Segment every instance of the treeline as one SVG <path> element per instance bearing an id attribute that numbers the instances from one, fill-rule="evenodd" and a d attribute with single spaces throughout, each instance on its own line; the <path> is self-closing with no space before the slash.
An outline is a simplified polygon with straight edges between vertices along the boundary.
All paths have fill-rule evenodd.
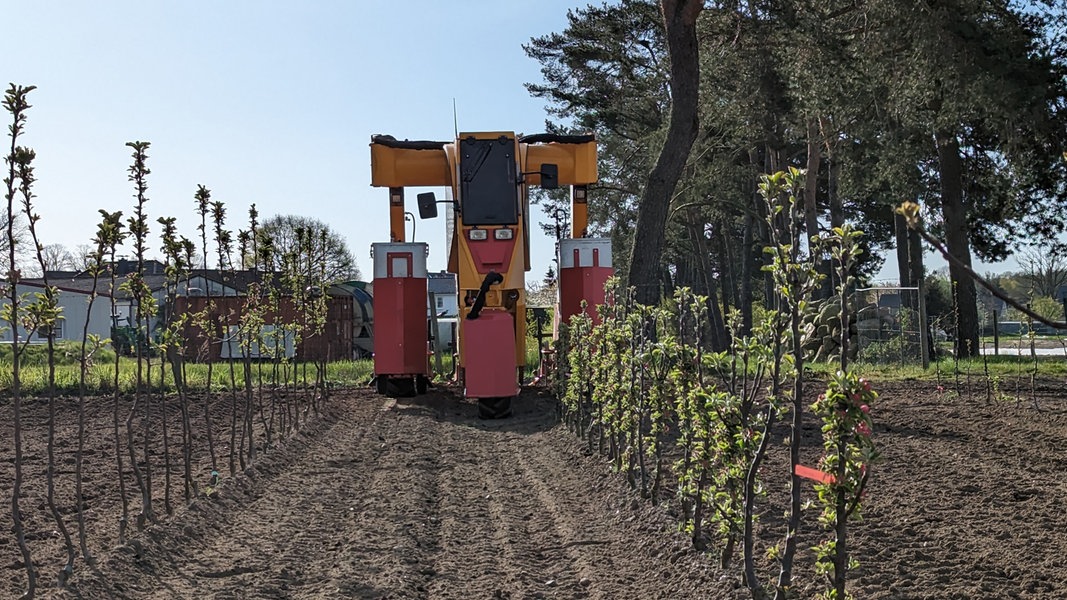
<path id="1" fill-rule="evenodd" d="M 793 166 L 807 170 L 797 243 L 850 222 L 866 232 L 856 274 L 866 278 L 879 270 L 886 252 L 895 251 L 901 286 L 915 286 L 925 276 L 921 238 L 891 209 L 905 201 L 919 202 L 927 230 L 944 239 L 951 254 L 969 266 L 972 256 L 997 261 L 1028 241 L 1052 248 L 1067 223 L 1067 33 L 1063 3 L 992 0 L 876 1 L 826 0 L 759 0 L 705 3 L 696 22 L 697 63 L 673 62 L 670 32 L 679 23 L 665 18 L 685 8 L 682 1 L 621 0 L 571 11 L 565 30 L 530 40 L 525 52 L 541 64 L 543 81 L 527 84 L 531 93 L 548 101 L 557 130 L 596 130 L 600 146 L 600 182 L 589 203 L 594 229 L 612 237 L 620 273 L 630 271 L 632 284 L 656 286 L 664 297 L 683 285 L 709 297 L 709 324 L 721 349 L 728 339 L 724 315 L 736 307 L 742 312 L 743 332 L 752 331 L 751 307 L 774 297 L 762 250 L 770 236 L 758 190 L 759 176 Z M 689 157 L 669 198 L 645 197 L 661 150 L 671 143 L 669 127 L 679 78 L 699 82 L 698 123 Z M 949 270 L 959 330 L 956 352 L 964 357 L 976 352 L 979 321 L 975 283 L 955 265 Z M 656 203 L 666 204 L 663 253 L 650 257 L 654 244 L 632 244 L 643 212 Z M 637 258 L 657 264 L 655 279 L 635 281 L 630 265 Z M 835 281 L 825 253 L 818 268 L 826 277 L 817 298 L 830 296 Z M 543 198 L 551 218 L 564 221 L 563 197 Z"/>

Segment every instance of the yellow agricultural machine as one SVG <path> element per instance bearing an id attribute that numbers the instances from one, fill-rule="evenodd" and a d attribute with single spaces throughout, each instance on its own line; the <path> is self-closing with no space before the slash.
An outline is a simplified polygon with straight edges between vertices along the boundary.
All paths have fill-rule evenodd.
<path id="1" fill-rule="evenodd" d="M 459 313 L 456 376 L 467 398 L 477 399 L 482 418 L 507 417 L 524 375 L 526 349 L 525 274 L 530 268 L 530 218 L 529 185 L 552 189 L 562 185 L 570 186 L 572 202 L 572 238 L 560 243 L 561 319 L 579 311 L 582 299 L 591 307 L 604 301 L 603 283 L 611 273 L 610 240 L 587 238 L 586 187 L 597 181 L 596 141 L 593 135 L 546 135 L 518 136 L 510 132 L 460 133 L 453 142 L 399 140 L 380 134 L 371 138 L 372 186 L 389 188 L 390 242 L 374 244 L 375 373 L 381 394 L 400 383 L 421 393 L 430 371 L 427 350 L 425 245 L 405 241 L 405 187 L 448 187 L 453 199 L 439 201 L 432 191 L 416 195 L 421 219 L 437 217 L 437 204 L 447 204 L 449 227 L 448 271 L 457 274 Z"/>

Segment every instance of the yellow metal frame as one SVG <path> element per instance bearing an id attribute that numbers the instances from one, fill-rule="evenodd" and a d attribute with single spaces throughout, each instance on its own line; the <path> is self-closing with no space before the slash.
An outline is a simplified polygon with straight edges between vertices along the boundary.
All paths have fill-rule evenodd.
<path id="1" fill-rule="evenodd" d="M 558 168 L 558 186 L 572 186 L 572 234 L 576 237 L 585 237 L 588 219 L 585 200 L 586 186 L 597 181 L 596 142 L 568 143 L 520 143 L 513 132 L 476 132 L 459 134 L 455 141 L 442 144 L 440 148 L 418 149 L 388 145 L 376 142 L 371 142 L 371 186 L 390 188 L 390 238 L 397 243 L 405 240 L 403 187 L 451 187 L 454 199 L 462 203 L 458 183 L 459 163 L 458 148 L 460 139 L 499 139 L 502 135 L 516 140 L 517 171 L 525 174 L 519 197 L 519 223 L 514 229 L 515 245 L 509 268 L 502 273 L 503 282 L 487 293 L 484 310 L 506 310 L 514 315 L 516 326 L 516 365 L 525 366 L 525 272 L 530 269 L 529 240 L 529 186 L 541 184 L 540 168 L 542 164 L 555 164 Z M 469 246 L 469 228 L 463 225 L 461 211 L 456 211 L 454 234 L 448 258 L 448 271 L 456 274 L 459 297 L 459 367 L 464 363 L 463 323 L 470 310 L 463 300 L 469 292 L 478 290 L 485 275 L 479 273 Z M 490 237 L 500 226 L 482 227 Z"/>

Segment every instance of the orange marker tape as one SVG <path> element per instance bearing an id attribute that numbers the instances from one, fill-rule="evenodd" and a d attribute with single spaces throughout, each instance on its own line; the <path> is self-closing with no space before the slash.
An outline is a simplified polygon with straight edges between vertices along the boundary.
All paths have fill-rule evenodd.
<path id="1" fill-rule="evenodd" d="M 836 478 L 832 475 L 813 468 L 797 464 L 795 468 L 795 474 L 800 477 L 808 479 L 825 484 L 831 484 L 835 482 Z"/>

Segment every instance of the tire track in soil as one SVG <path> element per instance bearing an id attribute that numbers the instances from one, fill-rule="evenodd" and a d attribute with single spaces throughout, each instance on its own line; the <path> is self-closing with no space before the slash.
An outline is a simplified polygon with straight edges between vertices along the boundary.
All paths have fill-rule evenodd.
<path id="1" fill-rule="evenodd" d="M 364 479 L 345 528 L 351 531 L 349 554 L 335 564 L 331 584 L 340 597 L 425 597 L 426 583 L 434 574 L 426 555 L 436 552 L 438 520 L 433 517 L 437 495 L 437 472 L 439 468 L 437 431 L 428 411 L 416 406 L 417 417 L 400 410 L 395 400 L 384 403 L 382 419 L 377 435 L 379 455 L 371 465 L 372 472 Z M 355 469 L 367 468 L 365 463 L 353 465 Z"/>
<path id="2" fill-rule="evenodd" d="M 363 405 L 345 414 L 296 465 L 280 475 L 260 497 L 241 511 L 219 543 L 204 552 L 194 565 L 181 570 L 184 581 L 214 579 L 219 582 L 205 591 L 215 598 L 319 598 L 385 597 L 407 590 L 419 592 L 418 553 L 419 524 L 411 519 L 436 492 L 424 484 L 426 477 L 397 477 L 408 471 L 418 474 L 422 460 L 411 455 L 412 446 L 427 437 L 417 429 L 404 439 L 397 435 L 391 403 L 372 397 L 357 400 Z M 381 556 L 397 556 L 397 561 L 381 561 Z"/>
<path id="3" fill-rule="evenodd" d="M 541 483 L 528 469 L 522 456 L 539 446 L 540 430 L 549 425 L 535 407 L 517 406 L 514 420 L 509 422 L 478 422 L 472 413 L 447 429 L 448 447 L 463 449 L 464 454 L 450 472 L 440 472 L 442 506 L 441 549 L 434 571 L 438 573 L 429 590 L 429 598 L 456 598 L 462 590 L 464 596 L 500 598 L 538 597 L 559 584 L 561 578 L 553 573 L 566 568 L 572 557 L 562 558 L 549 549 L 563 547 L 558 530 L 559 513 L 553 506 L 544 502 L 540 491 Z"/>
<path id="4" fill-rule="evenodd" d="M 630 505 L 616 478 L 606 475 L 612 493 L 606 496 L 592 488 L 597 473 L 607 471 L 603 463 L 584 464 L 574 458 L 579 452 L 572 437 L 558 430 L 551 404 L 528 397 L 517 403 L 513 421 L 479 422 L 473 412 L 446 426 L 447 447 L 466 449 L 464 457 L 456 460 L 452 472 L 441 472 L 441 551 L 434 570 L 438 573 L 430 588 L 429 598 L 646 598 L 709 597 L 694 592 L 708 582 L 699 576 L 688 579 L 694 563 L 679 560 L 688 553 L 672 545 L 666 528 L 650 533 L 612 515 L 612 502 Z"/>

